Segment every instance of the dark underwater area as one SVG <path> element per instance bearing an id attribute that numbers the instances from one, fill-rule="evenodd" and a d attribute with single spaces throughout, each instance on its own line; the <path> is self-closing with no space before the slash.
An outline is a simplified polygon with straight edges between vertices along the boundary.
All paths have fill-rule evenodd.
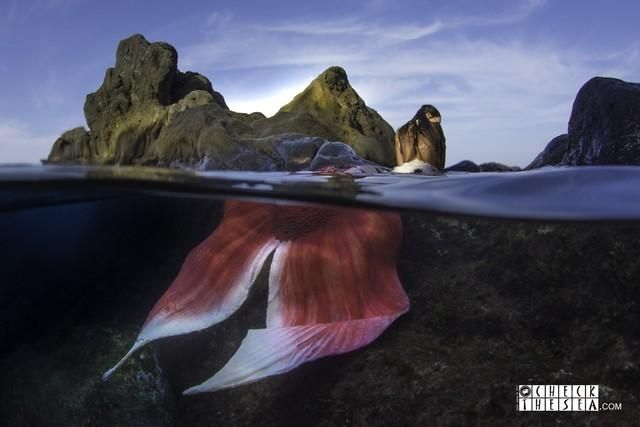
<path id="1" fill-rule="evenodd" d="M 428 196 L 451 181 L 449 194 L 456 194 L 460 176 L 403 176 L 390 183 L 365 183 L 376 178 L 305 174 L 196 174 L 138 169 L 17 167 L 4 169 L 0 206 L 1 263 L 0 304 L 1 337 L 0 418 L 6 426 L 56 426 L 363 425 L 523 425 L 597 423 L 632 426 L 638 418 L 639 335 L 640 226 L 634 199 L 608 190 L 607 179 L 618 189 L 617 178 L 637 173 L 634 167 L 603 168 L 590 174 L 600 179 L 581 182 L 570 168 L 518 173 L 517 186 L 506 185 L 510 174 L 485 174 L 482 195 L 450 214 L 446 202 Z M 404 229 L 397 267 L 400 280 L 411 302 L 411 309 L 373 343 L 354 352 L 307 363 L 291 372 L 232 389 L 183 397 L 182 390 L 211 376 L 235 352 L 248 329 L 264 327 L 267 296 L 267 261 L 244 305 L 226 321 L 201 332 L 163 339 L 137 354 L 106 383 L 99 377 L 129 348 L 148 312 L 172 281 L 189 251 L 218 227 L 225 199 L 234 198 L 272 203 L 286 201 L 364 209 L 386 209 L 402 199 L 403 190 L 421 203 L 399 209 Z M 600 384 L 600 402 L 623 402 L 622 412 L 517 413 L 516 388 L 517 384 Z M 535 199 L 537 184 L 526 186 L 527 176 L 536 183 L 541 174 L 549 177 L 547 188 L 564 188 L 564 212 L 551 197 Z M 506 197 L 539 205 L 537 212 L 519 219 L 510 207 L 499 202 Z M 463 214 L 464 208 L 473 213 L 481 199 L 493 207 L 492 215 Z M 579 218 L 567 208 L 583 200 L 593 202 L 592 212 L 581 208 Z"/>

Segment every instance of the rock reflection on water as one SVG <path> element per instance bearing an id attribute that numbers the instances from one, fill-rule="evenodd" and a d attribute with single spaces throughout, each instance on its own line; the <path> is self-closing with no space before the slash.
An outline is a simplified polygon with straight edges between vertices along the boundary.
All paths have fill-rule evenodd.
<path id="1" fill-rule="evenodd" d="M 290 372 L 236 388 L 186 397 L 180 392 L 210 377 L 231 359 L 249 329 L 264 329 L 268 303 L 269 268 L 259 273 L 246 302 L 228 320 L 198 333 L 166 338 L 134 355 L 116 376 L 103 383 L 100 374 L 128 350 L 149 311 L 176 277 L 188 253 L 220 226 L 224 203 L 218 200 L 134 195 L 121 198 L 0 213 L 1 256 L 0 311 L 3 339 L 0 382 L 0 416 L 8 426 L 33 425 L 338 425 L 511 424 L 517 416 L 514 391 L 519 383 L 564 384 L 601 384 L 601 401 L 623 401 L 625 411 L 612 415 L 619 424 L 631 424 L 637 419 L 639 335 L 640 229 L 637 223 L 584 223 L 524 222 L 428 214 L 412 211 L 399 212 L 403 225 L 402 242 L 397 259 L 397 272 L 412 307 L 373 343 L 353 353 L 309 362 Z M 597 422 L 603 414 L 560 414 L 578 422 Z"/>

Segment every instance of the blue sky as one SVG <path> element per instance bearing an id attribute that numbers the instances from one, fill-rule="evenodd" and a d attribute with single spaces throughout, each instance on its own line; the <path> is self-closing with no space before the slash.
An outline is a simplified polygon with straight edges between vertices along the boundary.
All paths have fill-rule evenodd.
<path id="1" fill-rule="evenodd" d="M 344 66 L 357 92 L 395 128 L 409 119 L 422 104 L 433 103 L 442 113 L 448 149 L 447 165 L 467 159 L 525 166 L 551 138 L 565 131 L 576 90 L 592 76 L 602 75 L 640 82 L 640 32 L 637 25 L 640 1 L 517 0 L 507 1 L 404 1 L 396 0 L 300 2 L 270 1 L 174 1 L 1 0 L 0 9 L 0 162 L 36 162 L 47 155 L 52 142 L 66 129 L 85 124 L 82 111 L 85 95 L 99 88 L 106 68 L 113 65 L 117 41 L 139 31 L 150 41 L 166 41 L 178 48 L 180 69 L 206 74 L 234 111 L 274 113 L 318 74 L 330 65 Z"/>

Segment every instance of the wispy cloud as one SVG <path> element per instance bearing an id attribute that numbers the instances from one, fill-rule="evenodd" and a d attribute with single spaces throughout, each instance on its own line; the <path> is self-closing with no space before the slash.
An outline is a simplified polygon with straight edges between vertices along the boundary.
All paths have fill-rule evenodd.
<path id="1" fill-rule="evenodd" d="M 287 72 L 292 69 L 303 70 L 287 81 L 289 87 L 300 87 L 309 81 L 301 81 L 299 75 L 314 75 L 331 65 L 345 66 L 355 89 L 395 127 L 401 126 L 423 103 L 432 103 L 441 110 L 448 141 L 449 163 L 471 157 L 479 162 L 493 160 L 522 165 L 532 159 L 551 137 L 565 131 L 572 101 L 580 85 L 595 74 L 611 69 L 598 53 L 574 51 L 547 43 L 529 43 L 515 39 L 507 41 L 497 39 L 467 37 L 465 30 L 481 26 L 500 26 L 522 22 L 546 4 L 544 0 L 529 0 L 514 4 L 511 10 L 489 16 L 439 16 L 427 24 L 365 22 L 360 17 L 300 22 L 283 22 L 260 26 L 235 20 L 227 26 L 228 31 L 205 42 L 187 47 L 183 58 L 188 67 L 211 75 L 258 68 Z M 267 113 L 275 112 L 284 101 L 281 93 L 276 97 L 235 92 L 227 101 L 236 108 L 249 112 L 262 108 Z"/>
<path id="2" fill-rule="evenodd" d="M 447 30 L 495 25 L 514 24 L 525 19 L 545 4 L 547 0 L 527 0 L 516 4 L 515 8 L 500 13 L 483 16 L 451 16 L 444 19 L 437 19 L 427 25 L 421 25 L 409 22 L 392 25 L 388 23 L 371 22 L 371 19 L 366 19 L 354 17 L 332 21 L 313 21 L 290 23 L 284 23 L 249 27 L 254 30 L 316 36 L 339 35 L 348 35 L 366 37 L 372 37 L 379 42 L 383 40 L 391 42 L 404 42 L 417 40 Z"/>

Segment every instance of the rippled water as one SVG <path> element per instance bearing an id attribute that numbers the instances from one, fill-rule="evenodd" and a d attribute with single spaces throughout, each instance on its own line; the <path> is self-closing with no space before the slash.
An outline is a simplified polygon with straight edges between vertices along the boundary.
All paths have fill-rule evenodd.
<path id="1" fill-rule="evenodd" d="M 40 166 L 0 167 L 0 189 L 4 194 L 0 201 L 0 209 L 6 210 L 41 203 L 57 203 L 119 195 L 123 193 L 149 193 L 179 196 L 245 197 L 290 200 L 317 203 L 334 203 L 361 206 L 419 210 L 426 212 L 520 219 L 559 220 L 631 220 L 640 218 L 640 166 L 550 167 L 529 171 L 510 173 L 451 173 L 433 176 L 397 174 L 358 175 L 334 175 L 305 172 L 292 173 L 278 172 L 194 172 L 147 168 L 115 167 L 100 168 Z"/>
<path id="2" fill-rule="evenodd" d="M 310 173 L 200 172 L 121 167 L 2 166 L 0 174 L 0 362 L 0 425 L 164 426 L 257 425 L 279 426 L 328 425 L 386 426 L 427 425 L 501 425 L 554 423 L 634 425 L 640 415 L 640 286 L 640 167 L 549 168 L 513 173 L 418 175 L 358 175 Z M 397 319 L 372 343 L 348 354 L 311 361 L 289 372 L 234 388 L 184 397 L 182 392 L 210 378 L 233 357 L 250 330 L 266 329 L 270 285 L 291 243 L 314 230 L 320 233 L 289 254 L 300 277 L 300 305 L 322 297 L 306 298 L 308 288 L 328 278 L 344 287 L 368 283 L 389 270 L 376 256 L 399 244 L 395 267 L 411 308 L 396 307 Z M 193 271 L 211 254 L 245 248 L 223 260 L 210 260 L 215 278 L 260 242 L 261 213 L 266 213 L 275 242 L 258 275 L 246 301 L 229 319 L 202 331 L 161 339 L 137 353 L 105 383 L 100 377 L 133 345 L 149 312 L 176 279 L 190 253 L 205 240 L 224 241 L 207 255 L 194 256 Z M 517 412 L 515 390 L 519 384 L 599 384 L 601 402 L 623 402 L 623 412 L 525 414 Z M 300 316 L 338 313 L 350 300 L 340 297 L 338 306 L 302 311 Z M 234 205 L 236 222 L 225 225 L 222 211 Z M 378 219 L 384 228 L 358 228 Z"/>

